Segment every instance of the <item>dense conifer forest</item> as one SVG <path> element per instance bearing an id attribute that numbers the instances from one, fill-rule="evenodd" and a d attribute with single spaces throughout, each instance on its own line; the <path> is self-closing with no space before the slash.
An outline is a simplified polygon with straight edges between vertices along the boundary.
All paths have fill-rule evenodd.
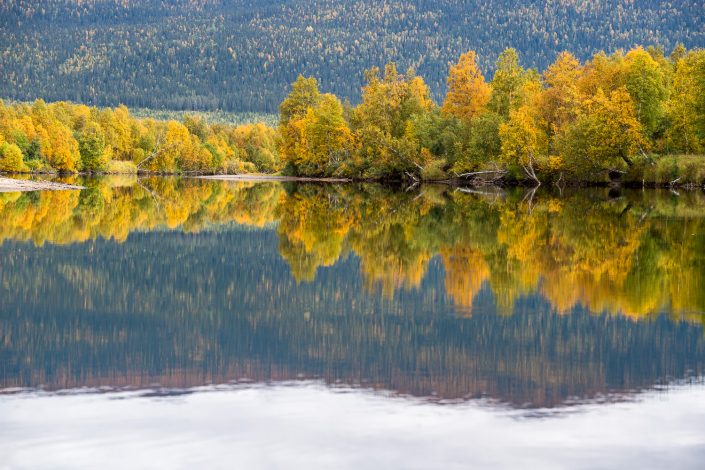
<path id="1" fill-rule="evenodd" d="M 22 100 L 67 100 L 94 105 L 185 109 L 275 112 L 289 85 L 300 74 L 316 77 L 327 91 L 356 102 L 364 79 L 363 70 L 394 60 L 402 71 L 412 66 L 425 79 L 435 100 L 440 101 L 445 93 L 448 64 L 467 50 L 476 50 L 482 72 L 491 77 L 496 56 L 507 47 L 517 48 L 526 66 L 545 69 L 561 50 L 569 50 L 584 61 L 599 49 L 608 53 L 637 44 L 659 46 L 669 51 L 679 42 L 690 48 L 705 46 L 705 12 L 701 0 L 598 0 L 515 1 L 505 0 L 385 0 L 314 0 L 308 1 L 254 0 L 52 0 L 48 1 L 6 0 L 0 6 L 0 97 Z"/>

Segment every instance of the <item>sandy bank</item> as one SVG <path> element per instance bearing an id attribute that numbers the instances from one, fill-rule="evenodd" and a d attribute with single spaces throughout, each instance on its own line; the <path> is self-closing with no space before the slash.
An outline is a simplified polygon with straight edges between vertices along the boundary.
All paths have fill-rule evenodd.
<path id="1" fill-rule="evenodd" d="M 47 181 L 27 180 L 22 180 L 0 177 L 0 192 L 14 192 L 29 191 L 52 190 L 76 190 L 85 189 L 84 187 L 60 183 L 56 183 Z"/>

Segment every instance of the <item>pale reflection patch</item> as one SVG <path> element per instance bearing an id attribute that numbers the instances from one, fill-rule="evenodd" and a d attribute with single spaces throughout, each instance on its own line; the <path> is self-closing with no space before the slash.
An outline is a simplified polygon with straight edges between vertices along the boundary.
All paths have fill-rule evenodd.
<path id="1" fill-rule="evenodd" d="M 651 391 L 625 402 L 589 404 L 541 412 L 496 407 L 477 402 L 446 406 L 361 390 L 331 389 L 316 383 L 282 385 L 193 389 L 192 393 L 148 395 L 143 392 L 121 392 L 65 394 L 17 393 L 0 396 L 0 468 L 206 468 L 517 468 L 700 468 L 705 456 L 705 387 L 701 385 L 680 385 L 666 391 Z"/>

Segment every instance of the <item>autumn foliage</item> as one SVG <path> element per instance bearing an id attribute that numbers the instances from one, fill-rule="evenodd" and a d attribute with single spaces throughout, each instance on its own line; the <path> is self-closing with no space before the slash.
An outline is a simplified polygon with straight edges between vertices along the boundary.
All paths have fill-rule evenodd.
<path id="1" fill-rule="evenodd" d="M 40 99 L 30 105 L 21 103 L 6 105 L 0 99 L 0 172 L 31 172 L 66 173 L 82 172 L 99 173 L 109 172 L 210 173 L 273 172 L 281 168 L 276 147 L 276 131 L 262 124 L 249 124 L 237 126 L 209 124 L 197 115 L 187 115 L 182 122 L 134 118 L 124 105 L 113 109 L 101 109 L 64 102 L 47 104 Z"/>
<path id="2" fill-rule="evenodd" d="M 539 190 L 532 199 L 525 196 L 533 190 L 513 187 L 500 198 L 465 193 L 442 185 L 430 185 L 418 191 L 395 190 L 384 185 L 300 185 L 287 187 L 278 183 L 225 182 L 186 178 L 115 176 L 100 178 L 68 177 L 67 181 L 83 185 L 86 190 L 25 193 L 0 193 L 0 242 L 30 241 L 36 244 L 71 244 L 101 238 L 124 242 L 130 233 L 176 229 L 188 232 L 217 229 L 234 223 L 255 228 L 269 227 L 276 232 L 278 250 L 296 282 L 309 282 L 322 274 L 321 267 L 331 266 L 355 253 L 366 289 L 392 297 L 402 290 L 419 289 L 436 259 L 445 269 L 445 294 L 463 312 L 470 314 L 483 286 L 492 288 L 499 313 L 511 314 L 518 299 L 537 291 L 560 313 L 568 313 L 579 305 L 595 313 L 607 312 L 645 319 L 669 309 L 680 318 L 705 309 L 705 260 L 704 239 L 705 221 L 701 216 L 705 198 L 700 192 L 691 192 L 674 199 L 665 192 L 624 191 L 620 198 L 611 198 L 607 188 L 575 191 L 567 189 L 563 195 Z M 703 321 L 702 315 L 692 315 L 694 320 Z"/>
<path id="3" fill-rule="evenodd" d="M 366 71 L 359 104 L 355 105 L 320 90 L 314 77 L 299 77 L 281 104 L 278 129 L 259 124 L 236 126 L 209 123 L 199 115 L 187 115 L 181 122 L 133 118 L 125 106 L 108 110 L 67 103 L 0 104 L 0 172 L 97 172 L 208 173 L 282 172 L 288 175 L 407 181 L 460 179 L 489 173 L 506 181 L 607 183 L 617 175 L 642 184 L 666 156 L 693 155 L 705 151 L 705 50 L 677 47 L 668 57 L 660 49 L 640 47 L 607 55 L 601 51 L 585 62 L 564 51 L 542 72 L 522 67 L 517 51 L 508 48 L 497 58 L 493 79 L 486 82 L 474 50 L 461 55 L 457 63 L 450 65 L 447 94 L 441 107 L 436 104 L 424 79 L 411 69 L 401 73 L 393 63 Z M 701 185 L 705 164 L 682 158 L 676 160 L 675 171 L 653 182 L 669 184 L 679 180 Z"/>
<path id="4" fill-rule="evenodd" d="M 681 45 L 668 58 L 659 49 L 638 47 L 626 52 L 619 51 L 609 56 L 600 52 L 584 64 L 568 52 L 561 53 L 543 73 L 522 67 L 515 49 L 507 49 L 498 58 L 493 79 L 487 83 L 478 66 L 474 50 L 461 55 L 457 63 L 450 66 L 447 95 L 439 108 L 432 100 L 425 82 L 411 70 L 401 75 L 392 63 L 386 66 L 382 75 L 377 67 L 368 71 L 360 105 L 340 107 L 333 96 L 319 94 L 316 80 L 299 77 L 281 108 L 282 157 L 295 175 L 336 175 L 357 178 L 422 180 L 460 177 L 477 172 L 495 172 L 510 180 L 559 181 L 607 182 L 615 173 L 634 178 L 662 155 L 702 153 L 705 143 L 705 50 L 686 51 Z M 330 104 L 323 120 L 314 117 L 321 114 L 320 103 L 325 95 Z M 312 146 L 312 136 L 324 137 L 328 144 Z M 299 117 L 290 120 L 293 108 Z"/>
<path id="5" fill-rule="evenodd" d="M 451 65 L 448 78 L 448 90 L 441 109 L 442 113 L 456 117 L 464 121 L 468 121 L 484 112 L 491 97 L 491 89 L 478 67 L 476 60 L 476 55 L 474 51 L 470 51 L 461 55 L 457 64 Z"/>

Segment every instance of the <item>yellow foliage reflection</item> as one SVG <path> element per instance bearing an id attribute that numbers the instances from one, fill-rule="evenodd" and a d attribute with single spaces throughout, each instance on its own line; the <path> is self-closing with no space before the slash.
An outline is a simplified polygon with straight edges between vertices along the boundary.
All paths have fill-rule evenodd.
<path id="1" fill-rule="evenodd" d="M 564 195 L 545 193 L 529 194 L 520 189 L 501 195 L 477 195 L 442 187 L 425 186 L 411 191 L 394 190 L 377 185 L 284 185 L 277 183 L 236 183 L 196 179 L 124 177 L 68 181 L 86 185 L 85 191 L 71 191 L 0 194 L 0 241 L 13 240 L 60 244 L 82 242 L 100 237 L 122 242 L 133 232 L 174 229 L 195 232 L 232 223 L 259 228 L 276 225 L 280 252 L 298 283 L 314 280 L 319 268 L 329 266 L 353 253 L 358 257 L 366 288 L 391 298 L 401 289 L 419 289 L 432 260 L 437 259 L 444 265 L 446 295 L 463 314 L 470 314 L 478 294 L 484 287 L 491 288 L 498 313 L 512 313 L 518 298 L 538 293 L 559 312 L 568 313 L 578 305 L 597 313 L 621 314 L 637 319 L 664 312 L 699 322 L 705 309 L 705 196 L 699 192 L 676 196 L 666 192 L 629 192 L 610 198 L 607 189 L 573 191 Z"/>

